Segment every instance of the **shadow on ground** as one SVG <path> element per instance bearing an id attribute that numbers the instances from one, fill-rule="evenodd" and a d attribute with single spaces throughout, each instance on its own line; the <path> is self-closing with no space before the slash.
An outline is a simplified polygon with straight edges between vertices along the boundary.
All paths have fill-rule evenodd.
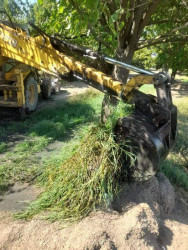
<path id="1" fill-rule="evenodd" d="M 188 84 L 184 83 L 174 83 L 176 84 L 172 85 L 172 94 L 179 98 L 186 96 L 188 96 Z"/>
<path id="2" fill-rule="evenodd" d="M 54 140 L 58 140 L 60 141 L 64 140 L 65 136 L 70 135 L 72 130 L 78 125 L 93 120 L 95 115 L 95 111 L 89 104 L 77 102 L 70 102 L 66 103 L 64 102 L 60 102 L 55 104 L 51 107 L 44 108 L 44 109 L 30 115 L 27 120 L 23 122 L 21 121 L 16 122 L 13 116 L 11 122 L 10 121 L 0 125 L 0 141 L 5 141 L 7 142 L 22 139 L 24 135 L 28 135 L 33 134 L 37 136 L 43 136 L 50 137 Z"/>

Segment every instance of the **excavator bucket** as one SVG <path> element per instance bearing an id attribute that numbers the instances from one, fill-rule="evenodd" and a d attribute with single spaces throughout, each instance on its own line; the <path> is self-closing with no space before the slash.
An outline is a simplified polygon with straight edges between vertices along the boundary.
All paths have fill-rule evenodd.
<path id="1" fill-rule="evenodd" d="M 127 117 L 124 117 L 118 120 L 115 129 L 116 141 L 122 145 L 126 145 L 126 150 L 128 147 L 130 151 L 136 155 L 136 159 L 133 164 L 128 158 L 127 160 L 126 155 L 122 156 L 121 160 L 122 167 L 127 170 L 129 179 L 134 180 L 147 180 L 157 172 L 159 164 L 164 160 L 175 143 L 177 132 L 177 108 L 172 103 L 170 85 L 169 81 L 167 80 L 164 82 L 158 82 L 155 86 L 157 90 L 157 97 L 151 95 L 147 95 L 141 92 L 137 91 L 134 98 L 135 110 L 133 114 Z"/>

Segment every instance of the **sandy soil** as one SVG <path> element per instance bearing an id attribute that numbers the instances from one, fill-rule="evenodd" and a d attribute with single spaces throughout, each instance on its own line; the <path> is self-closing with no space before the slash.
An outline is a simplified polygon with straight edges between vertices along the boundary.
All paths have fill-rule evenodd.
<path id="1" fill-rule="evenodd" d="M 0 249 L 5 250 L 18 250 L 57 249 L 78 250 L 83 249 L 87 250 L 130 249 L 175 249 L 188 250 L 188 195 L 181 190 L 174 191 L 168 180 L 161 174 L 157 177 L 153 177 L 149 181 L 142 183 L 133 183 L 123 189 L 118 200 L 114 202 L 107 212 L 102 210 L 94 212 L 76 224 L 67 226 L 65 223 L 61 222 L 52 223 L 36 218 L 29 221 L 23 221 L 13 220 L 12 216 L 11 209 L 6 207 L 0 211 Z M 162 192 L 161 187 L 165 189 L 165 192 Z M 9 205 L 12 203 L 9 198 Z"/>

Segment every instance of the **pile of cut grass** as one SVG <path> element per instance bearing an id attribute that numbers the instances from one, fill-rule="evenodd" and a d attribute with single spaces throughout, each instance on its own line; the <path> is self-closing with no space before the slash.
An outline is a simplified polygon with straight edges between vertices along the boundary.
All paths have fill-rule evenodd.
<path id="1" fill-rule="evenodd" d="M 134 161 L 134 157 L 132 154 L 125 150 L 126 145 L 121 146 L 115 142 L 113 132 L 115 122 L 119 116 L 127 115 L 132 111 L 128 105 L 120 103 L 105 125 L 102 125 L 98 123 L 91 126 L 86 135 L 81 141 L 79 146 L 69 159 L 66 160 L 58 166 L 53 166 L 50 164 L 44 173 L 42 178 L 46 179 L 46 189 L 37 200 L 32 203 L 24 213 L 18 215 L 19 218 L 30 218 L 34 215 L 44 211 L 50 211 L 46 217 L 52 220 L 60 219 L 72 221 L 82 218 L 95 209 L 100 206 L 108 207 L 116 194 L 118 193 L 120 186 L 120 181 L 122 177 L 122 171 L 120 161 L 120 157 L 122 153 Z"/>

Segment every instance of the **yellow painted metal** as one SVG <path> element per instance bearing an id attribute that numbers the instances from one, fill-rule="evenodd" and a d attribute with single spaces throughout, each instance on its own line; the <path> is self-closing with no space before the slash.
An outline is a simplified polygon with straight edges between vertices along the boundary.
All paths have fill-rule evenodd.
<path id="1" fill-rule="evenodd" d="M 11 99 L 13 95 L 12 90 L 9 90 L 9 96 Z"/>
<path id="2" fill-rule="evenodd" d="M 2 24 L 0 26 L 0 50 L 1 56 L 10 58 L 31 66 L 43 71 L 49 73 L 53 75 L 63 74 L 69 71 L 62 63 L 62 60 L 59 52 L 54 49 L 53 48 L 48 37 L 45 37 L 45 42 L 43 36 L 33 37 L 29 37 L 21 30 L 15 30 Z"/>
<path id="3" fill-rule="evenodd" d="M 153 79 L 154 77 L 153 76 L 145 75 L 139 75 L 135 76 L 128 81 L 124 86 L 123 84 L 122 92 L 123 96 L 127 98 L 128 101 L 131 97 L 131 93 L 132 95 L 133 90 L 138 88 L 145 84 L 152 84 L 154 80 Z"/>
<path id="4" fill-rule="evenodd" d="M 45 37 L 45 42 L 43 36 L 34 37 L 36 38 L 26 36 L 24 32 L 20 31 L 16 31 L 11 28 L 4 25 L 0 25 L 0 42 L 1 56 L 11 58 L 23 63 L 31 66 L 48 73 L 54 75 L 64 74 L 71 71 L 75 71 L 86 77 L 112 89 L 112 90 L 118 93 L 121 91 L 122 82 L 115 81 L 112 77 L 108 76 L 101 72 L 93 68 L 88 67 L 80 62 L 73 59 L 73 58 L 60 53 L 52 47 L 51 43 L 48 37 Z"/>
<path id="5" fill-rule="evenodd" d="M 96 82 L 109 88 L 115 92 L 119 95 L 121 94 L 121 92 L 123 84 L 122 82 L 115 80 L 111 77 L 107 75 L 102 72 L 95 70 L 97 69 L 91 68 L 80 62 L 73 59 L 73 58 L 62 54 L 61 56 L 63 61 L 64 65 L 66 65 L 70 70 L 75 71 L 89 79 L 90 79 Z"/>
<path id="6" fill-rule="evenodd" d="M 30 66 L 48 73 L 52 75 L 62 75 L 71 71 L 75 71 L 88 79 L 92 80 L 108 88 L 117 94 L 121 98 L 122 94 L 128 97 L 133 90 L 134 89 L 144 84 L 151 83 L 153 82 L 153 76 L 138 76 L 134 77 L 126 83 L 126 85 L 119 81 L 115 80 L 111 77 L 93 68 L 91 68 L 80 62 L 54 49 L 51 44 L 50 40 L 47 36 L 30 37 L 24 32 L 20 29 L 15 30 L 5 25 L 0 24 L 0 67 L 8 58 L 13 59 L 21 63 L 19 66 L 15 67 L 18 70 L 16 74 L 12 71 L 6 73 L 6 79 L 15 80 L 17 79 L 17 85 L 18 89 L 17 96 L 17 101 L 19 106 L 24 107 L 25 103 L 24 88 L 23 82 L 25 77 L 29 74 L 29 70 L 24 71 L 21 65 L 28 65 Z"/>
<path id="7" fill-rule="evenodd" d="M 23 77 L 23 79 L 25 79 L 31 71 L 28 66 L 28 65 L 20 63 L 16 63 L 15 67 L 11 68 L 9 71 L 5 73 L 5 79 L 6 81 L 10 81 L 15 82 L 17 79 L 17 77 L 15 73 L 15 70 L 18 70 L 22 71 Z"/>
<path id="8" fill-rule="evenodd" d="M 4 101 L 7 101 L 8 99 L 7 90 L 4 90 Z"/>
<path id="9" fill-rule="evenodd" d="M 16 86 L 18 87 L 17 96 L 17 102 L 19 107 L 23 107 L 24 109 L 25 105 L 25 98 L 24 87 L 24 83 L 23 72 L 22 74 L 21 70 L 16 70 L 15 73 L 17 77 L 17 81 Z"/>

